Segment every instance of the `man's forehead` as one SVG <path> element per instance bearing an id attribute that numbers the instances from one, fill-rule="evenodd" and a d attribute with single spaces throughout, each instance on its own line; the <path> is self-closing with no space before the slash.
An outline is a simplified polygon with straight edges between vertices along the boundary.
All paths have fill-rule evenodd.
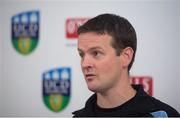
<path id="1" fill-rule="evenodd" d="M 112 37 L 108 35 L 99 35 L 87 33 L 84 34 L 81 34 L 78 38 L 78 47 L 81 46 L 91 46 L 91 45 L 96 47 L 100 45 L 109 44 L 110 41 L 111 43 Z"/>
<path id="2" fill-rule="evenodd" d="M 91 45 L 93 46 L 83 47 L 78 46 L 78 51 L 85 51 L 98 50 L 103 50 L 104 46 L 103 45 L 101 46 L 95 45 Z"/>
<path id="3" fill-rule="evenodd" d="M 96 39 L 100 39 L 98 40 L 102 39 L 107 38 L 111 39 L 112 37 L 112 36 L 106 33 L 102 34 L 101 34 L 94 32 L 85 32 L 87 33 L 82 33 L 78 35 L 78 42 L 80 40 L 84 40 L 93 39 L 91 38 Z"/>

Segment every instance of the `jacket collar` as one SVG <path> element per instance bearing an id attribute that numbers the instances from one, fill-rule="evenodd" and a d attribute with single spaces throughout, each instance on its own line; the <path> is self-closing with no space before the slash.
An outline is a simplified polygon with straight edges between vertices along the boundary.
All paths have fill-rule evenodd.
<path id="1" fill-rule="evenodd" d="M 128 101 L 126 102 L 131 102 L 127 108 L 127 110 L 131 112 L 132 116 L 143 116 L 151 111 L 155 111 L 155 107 L 153 103 L 151 102 L 153 98 L 151 97 L 144 91 L 142 86 L 140 85 L 132 85 L 132 86 L 137 92 L 135 96 L 130 100 L 132 101 Z M 93 94 L 87 101 L 85 105 L 85 108 L 82 109 L 74 112 L 72 113 L 76 116 L 95 116 L 95 106 L 97 103 L 96 104 L 97 96 L 96 94 Z"/>

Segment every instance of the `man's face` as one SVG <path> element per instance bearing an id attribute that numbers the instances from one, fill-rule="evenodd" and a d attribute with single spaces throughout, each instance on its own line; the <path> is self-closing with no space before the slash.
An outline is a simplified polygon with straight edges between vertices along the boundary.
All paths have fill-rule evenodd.
<path id="1" fill-rule="evenodd" d="M 81 65 L 82 71 L 83 73 L 89 89 L 90 90 L 94 92 L 104 92 L 113 87 L 114 87 L 119 80 L 121 73 L 121 67 L 122 69 L 121 62 L 121 56 L 117 56 L 116 53 L 115 49 L 111 46 L 112 38 L 110 35 L 106 34 L 100 35 L 93 32 L 89 32 L 87 33 L 83 33 L 78 36 L 78 50 L 81 57 Z"/>

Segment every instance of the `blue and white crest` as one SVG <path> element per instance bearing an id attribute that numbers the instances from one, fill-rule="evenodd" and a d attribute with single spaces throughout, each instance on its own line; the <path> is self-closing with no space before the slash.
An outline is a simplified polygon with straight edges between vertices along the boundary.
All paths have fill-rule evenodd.
<path id="1" fill-rule="evenodd" d="M 40 15 L 39 11 L 29 11 L 27 12 L 19 13 L 13 16 L 11 20 L 11 29 L 12 43 L 17 52 L 22 53 L 20 54 L 26 55 L 30 53 L 37 47 L 39 40 L 39 27 Z"/>
<path id="2" fill-rule="evenodd" d="M 71 93 L 71 69 L 68 67 L 62 67 L 64 68 L 59 68 L 51 70 L 48 71 L 43 73 L 43 85 L 42 90 L 43 96 L 43 100 L 46 106 L 51 110 L 55 112 L 58 112 L 62 110 L 66 107 L 69 102 Z"/>

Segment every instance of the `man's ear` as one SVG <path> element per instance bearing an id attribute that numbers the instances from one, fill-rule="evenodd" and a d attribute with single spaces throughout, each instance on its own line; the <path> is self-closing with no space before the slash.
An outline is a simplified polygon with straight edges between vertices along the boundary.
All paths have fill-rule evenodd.
<path id="1" fill-rule="evenodd" d="M 131 47 L 126 47 L 126 48 L 122 50 L 121 54 L 122 64 L 123 67 L 129 67 L 127 66 L 131 63 L 133 56 L 134 51 L 133 50 Z"/>

